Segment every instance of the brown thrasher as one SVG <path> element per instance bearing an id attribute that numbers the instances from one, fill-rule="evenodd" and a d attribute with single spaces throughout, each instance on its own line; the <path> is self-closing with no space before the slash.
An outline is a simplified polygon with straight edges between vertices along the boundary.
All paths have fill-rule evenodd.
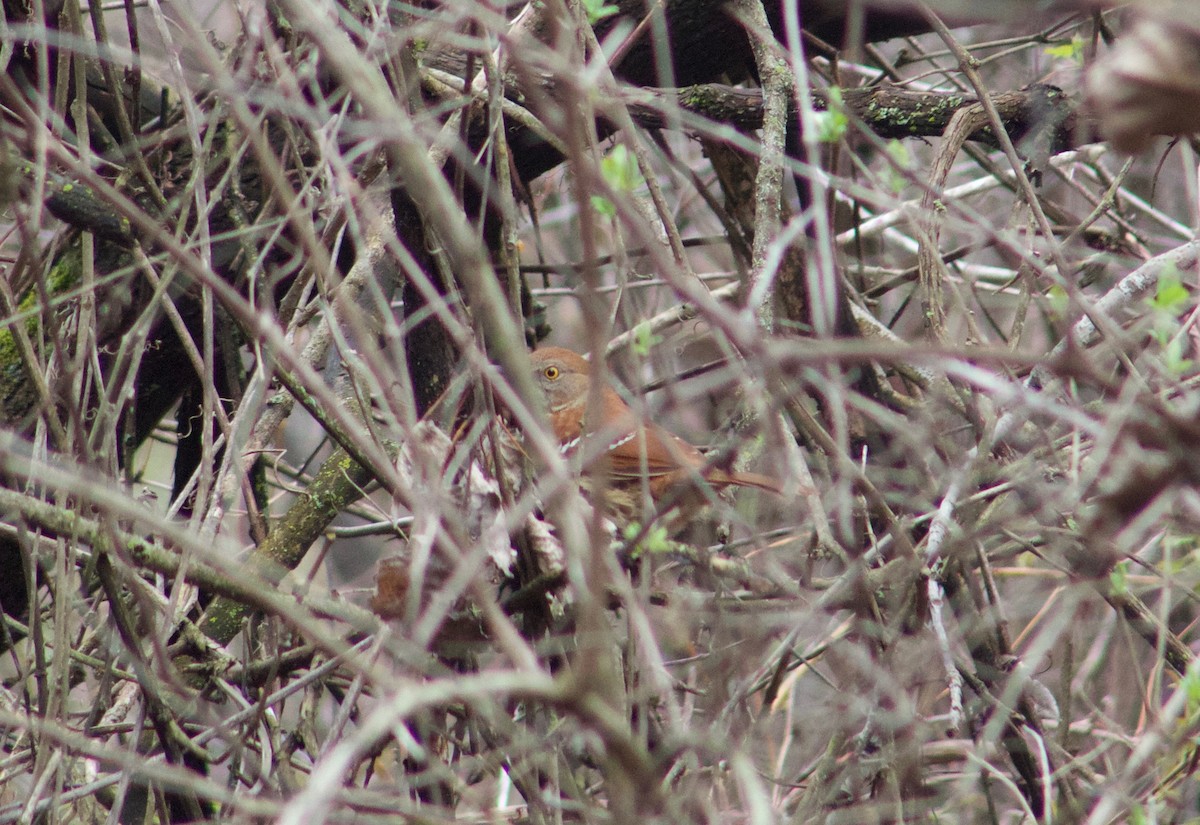
<path id="1" fill-rule="evenodd" d="M 604 501 L 612 515 L 634 521 L 639 512 L 643 478 L 655 505 L 675 505 L 687 516 L 708 501 L 702 489 L 705 483 L 716 490 L 729 486 L 755 487 L 780 494 L 781 483 L 756 473 L 730 472 L 711 466 L 699 449 L 655 423 L 638 416 L 611 386 L 604 386 L 599 400 L 599 421 L 587 420 L 591 379 L 589 362 L 577 353 L 560 347 L 543 347 L 531 353 L 535 380 L 546 396 L 551 425 L 563 452 L 573 452 L 583 445 L 588 459 L 602 451 L 608 492 Z M 606 447 L 599 447 L 592 439 L 602 439 Z"/>

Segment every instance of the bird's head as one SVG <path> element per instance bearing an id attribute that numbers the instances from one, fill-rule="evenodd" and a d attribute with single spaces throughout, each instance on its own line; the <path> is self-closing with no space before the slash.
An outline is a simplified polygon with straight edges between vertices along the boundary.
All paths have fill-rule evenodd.
<path id="1" fill-rule="evenodd" d="M 530 356 L 534 371 L 534 379 L 545 395 L 549 411 L 553 413 L 586 402 L 589 382 L 589 363 L 579 354 L 560 347 L 545 347 L 535 350 Z"/>

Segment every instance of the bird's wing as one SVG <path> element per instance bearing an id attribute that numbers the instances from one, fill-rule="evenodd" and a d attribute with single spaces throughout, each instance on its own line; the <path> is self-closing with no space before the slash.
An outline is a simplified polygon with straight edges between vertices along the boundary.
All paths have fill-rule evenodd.
<path id="1" fill-rule="evenodd" d="M 608 450 L 611 474 L 616 477 L 637 478 L 645 474 L 651 477 L 662 476 L 684 470 L 703 467 L 704 458 L 697 448 L 653 422 L 645 422 L 630 428 L 610 443 Z"/>

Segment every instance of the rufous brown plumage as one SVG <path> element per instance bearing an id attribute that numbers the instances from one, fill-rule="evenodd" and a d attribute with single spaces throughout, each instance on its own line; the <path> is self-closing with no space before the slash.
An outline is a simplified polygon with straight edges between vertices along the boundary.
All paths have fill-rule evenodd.
<path id="1" fill-rule="evenodd" d="M 661 426 L 638 415 L 610 385 L 602 386 L 595 422 L 588 417 L 591 374 L 589 362 L 577 353 L 561 347 L 542 347 L 531 353 L 535 380 L 545 395 L 552 428 L 564 452 L 572 452 L 583 446 L 588 457 L 602 455 L 607 484 L 616 491 L 641 488 L 643 478 L 654 503 L 670 502 L 685 508 L 704 502 L 705 496 L 696 494 L 704 483 L 716 489 L 732 486 L 752 487 L 779 493 L 782 486 L 773 479 L 756 473 L 730 472 L 711 466 L 699 449 Z"/>

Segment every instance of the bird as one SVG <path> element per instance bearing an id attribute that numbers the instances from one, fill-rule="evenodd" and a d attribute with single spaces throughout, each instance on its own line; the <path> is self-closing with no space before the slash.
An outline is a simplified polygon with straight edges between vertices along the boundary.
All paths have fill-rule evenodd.
<path id="1" fill-rule="evenodd" d="M 677 508 L 686 516 L 698 511 L 712 499 L 705 486 L 717 490 L 731 486 L 752 487 L 780 494 L 783 486 L 773 478 L 755 473 L 727 471 L 711 465 L 699 448 L 656 423 L 637 414 L 612 386 L 605 384 L 600 391 L 595 422 L 588 417 L 592 379 L 589 362 L 579 354 L 563 347 L 545 346 L 531 352 L 535 383 L 544 394 L 550 423 L 562 451 L 569 455 L 581 453 L 589 462 L 594 455 L 604 474 L 605 488 L 604 505 L 611 515 L 633 521 L 641 508 L 644 489 L 657 507 Z M 585 475 L 584 492 L 591 492 Z"/>

